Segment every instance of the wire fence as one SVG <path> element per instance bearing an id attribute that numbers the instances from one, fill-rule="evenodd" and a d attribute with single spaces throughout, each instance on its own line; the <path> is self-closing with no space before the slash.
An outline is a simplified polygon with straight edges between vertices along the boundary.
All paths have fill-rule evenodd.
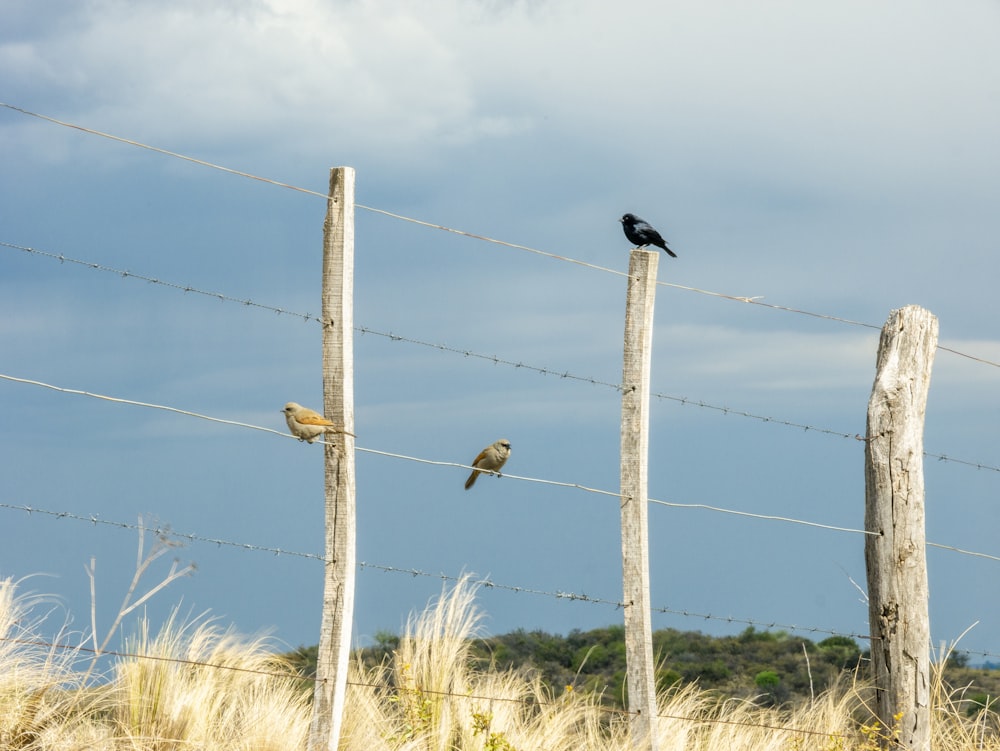
<path id="1" fill-rule="evenodd" d="M 186 541 L 325 562 L 325 556 L 173 530 L 168 527 L 149 528 L 142 525 L 25 505 L 0 503 L 1 509 L 128 530 L 143 530 Z M 318 317 L 220 292 L 213 292 L 144 275 L 0 240 L 2 246 L 36 256 L 146 282 L 179 291 L 309 321 L 321 322 Z M 359 332 L 529 372 L 621 391 L 620 384 L 412 337 L 358 327 Z M 327 200 L 327 195 L 56 119 L 1 102 L 0 106 L 38 119 L 203 166 Z M 96 399 L 169 412 L 239 428 L 268 432 L 288 439 L 293 437 L 281 431 L 168 406 L 104 395 L 0 373 L 0 379 Z M 357 208 L 413 224 L 624 277 L 624 272 L 534 248 L 359 204 Z M 863 441 L 860 435 L 666 394 L 653 394 L 655 398 L 822 435 Z M 728 294 L 667 282 L 657 284 L 725 300 L 876 330 L 881 326 L 837 316 L 765 302 L 760 297 Z M 648 503 L 667 507 L 696 509 L 771 522 L 788 523 L 859 535 L 874 533 L 807 520 L 736 510 L 703 503 L 682 503 L 649 498 Z M 709 614 L 664 607 L 653 610 L 666 614 L 798 632 L 818 633 L 867 640 L 865 634 L 846 634 L 823 628 Z M 484 588 L 620 608 L 622 601 L 578 593 L 535 589 L 481 578 L 475 582 Z M 507 479 L 548 485 L 622 499 L 620 493 L 575 483 L 503 473 Z M 361 561 L 358 568 L 412 576 L 433 577 L 449 583 L 461 577 Z M 434 466 L 473 469 L 470 465 L 357 447 L 358 452 Z M 241 670 L 237 667 L 125 652 L 101 651 L 103 655 L 121 658 L 161 660 L 218 669 Z M 999 466 L 938 453 L 924 452 L 925 457 L 991 472 L 1000 472 Z M 972 557 L 1000 562 L 1000 556 L 928 541 L 927 545 Z M 54 649 L 70 649 L 85 653 L 88 648 L 51 642 L 19 640 L 4 636 L 0 639 Z M 941 345 L 938 349 L 991 367 L 1000 367 L 999 362 Z M 755 725 L 789 733 L 841 737 L 827 732 L 777 726 Z M 312 679 L 299 674 L 281 671 L 251 671 L 283 679 Z M 700 722 L 732 723 L 728 720 L 661 715 L 668 718 Z M 486 696 L 441 692 L 445 696 L 465 699 L 496 700 Z M 1000 658 L 995 653 L 954 650 L 961 653 Z M 378 688 L 374 684 L 354 683 L 359 687 Z"/>
<path id="2" fill-rule="evenodd" d="M 166 411 L 189 417 L 272 434 L 288 439 L 298 440 L 291 434 L 261 426 L 207 415 L 179 408 L 100 394 L 50 384 L 0 373 L 0 379 L 13 382 L 36 386 L 60 392 L 146 408 Z M 783 516 L 750 512 L 702 503 L 686 503 L 647 498 L 648 503 L 674 508 L 698 509 L 746 518 L 786 523 L 839 532 L 878 536 L 875 532 Z M 577 483 L 504 473 L 503 477 L 512 480 L 566 488 L 623 500 L 622 494 L 616 491 L 590 487 Z M 459 468 L 468 471 L 477 469 L 471 465 L 458 462 L 438 460 L 356 446 L 355 451 L 432 466 Z M 932 546 L 963 554 L 1000 562 L 1000 557 L 986 553 L 965 550 L 945 544 L 927 543 Z M 316 439 L 317 444 L 327 445 L 330 441 Z"/>
<path id="3" fill-rule="evenodd" d="M 19 113 L 58 125 L 101 137 L 227 173 L 328 200 L 327 194 L 213 163 L 130 139 L 89 128 L 21 108 L 8 103 L 0 102 L 0 106 Z M 628 276 L 625 272 L 523 245 L 490 237 L 403 215 L 383 209 L 355 203 L 356 208 L 384 215 L 395 219 L 497 245 L 523 251 L 619 276 Z M 876 330 L 882 329 L 880 325 L 850 319 L 835 315 L 764 302 L 760 296 L 735 295 L 657 280 L 657 286 L 679 289 L 731 301 L 759 306 L 774 310 Z M 993 367 L 1000 368 L 1000 363 L 949 347 L 939 346 L 938 349 Z"/>
<path id="4" fill-rule="evenodd" d="M 67 519 L 95 526 L 104 526 L 124 530 L 144 532 L 177 541 L 203 543 L 216 546 L 310 560 L 325 563 L 330 562 L 320 553 L 297 551 L 267 545 L 229 540 L 219 537 L 177 530 L 167 525 L 151 525 L 141 521 L 137 523 L 105 519 L 96 514 L 84 515 L 64 510 L 58 511 L 26 504 L 0 503 L 0 509 L 59 519 Z M 831 629 L 825 627 L 693 611 L 689 609 L 654 606 L 650 608 L 654 613 L 767 629 L 775 629 L 795 633 L 844 637 L 864 641 L 872 639 L 868 634 Z M 584 593 L 560 590 L 546 590 L 525 586 L 498 582 L 488 577 L 473 578 L 471 583 L 484 589 L 606 606 L 619 610 L 625 605 L 620 599 L 595 596 Z M 452 575 L 365 561 L 358 562 L 358 570 L 373 570 L 412 577 L 432 578 L 447 583 L 457 583 L 467 578 L 466 574 Z M 945 549 L 967 555 L 982 557 L 1000 561 L 996 556 L 962 550 L 928 541 L 927 545 Z M 1000 653 L 955 648 L 955 652 L 979 657 L 1000 658 Z M 441 463 L 450 466 L 463 466 L 450 463 Z"/>
<path id="5" fill-rule="evenodd" d="M 0 641 L 15 645 L 41 647 L 47 650 L 89 654 L 96 658 L 102 657 L 182 665 L 191 667 L 250 674 L 286 681 L 321 683 L 326 681 L 308 672 L 285 670 L 271 670 L 168 656 L 150 654 L 143 652 L 115 650 L 101 650 L 83 645 L 29 638 L 12 637 L 0 635 Z M 799 727 L 707 716 L 682 715 L 662 712 L 657 717 L 692 723 L 696 725 L 709 724 L 722 724 L 764 729 L 806 736 L 819 736 L 830 739 L 845 739 L 843 733 L 836 731 L 821 731 Z M 396 693 L 417 692 L 423 695 L 445 698 L 451 700 L 516 703 L 533 708 L 545 708 L 561 706 L 559 700 L 545 701 L 537 697 L 525 698 L 497 696 L 468 691 L 463 692 L 439 690 L 423 687 L 394 686 Z M 625 717 L 637 713 L 624 708 L 597 703 L 592 705 L 594 710 L 616 716 Z M 385 692 L 387 684 L 353 679 L 348 679 L 347 686 Z"/>
<path id="6" fill-rule="evenodd" d="M 105 272 L 126 279 L 134 279 L 167 288 L 292 317 L 321 324 L 318 316 L 251 300 L 220 292 L 202 290 L 192 285 L 163 280 L 141 273 L 110 267 L 96 262 L 79 259 L 1 240 L 0 247 L 5 247 L 35 256 Z M 439 343 L 435 343 L 391 332 L 384 332 L 364 326 L 355 326 L 356 333 L 382 337 L 394 342 L 403 342 L 523 371 L 608 388 L 621 393 L 621 384 L 547 367 Z M 709 403 L 701 400 L 653 391 L 652 398 L 761 422 L 823 435 L 858 441 L 865 440 L 859 433 L 851 433 L 774 416 L 757 414 L 743 409 Z M 1000 467 L 983 462 L 955 457 L 946 454 L 925 451 L 923 455 L 936 460 L 999 473 Z"/>

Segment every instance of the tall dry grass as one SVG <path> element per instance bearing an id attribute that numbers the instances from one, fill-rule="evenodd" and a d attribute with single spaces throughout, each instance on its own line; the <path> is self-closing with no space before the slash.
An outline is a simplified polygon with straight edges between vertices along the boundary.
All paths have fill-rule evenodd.
<path id="1" fill-rule="evenodd" d="M 105 673 L 95 673 L 91 650 L 48 648 L 27 613 L 29 601 L 16 599 L 14 582 L 0 579 L 0 749 L 23 751 L 163 750 L 200 749 L 207 751 L 281 751 L 304 748 L 310 715 L 308 698 L 299 681 L 264 639 L 246 639 L 204 620 L 183 624 L 172 618 L 153 636 L 148 621 L 140 618 L 136 636 L 128 640 Z"/>
<path id="2" fill-rule="evenodd" d="M 271 650 L 266 640 L 244 638 L 205 619 L 185 623 L 173 617 L 155 632 L 144 619 L 105 672 L 97 677 L 82 653 L 49 649 L 34 631 L 30 612 L 40 602 L 17 598 L 13 581 L 0 581 L 0 749 L 18 751 L 140 751 L 304 751 L 310 718 L 310 691 Z M 396 652 L 374 670 L 352 665 L 341 747 L 346 751 L 625 751 L 631 748 L 626 714 L 603 707 L 599 696 L 567 690 L 553 693 L 536 673 L 471 669 L 470 645 L 480 631 L 481 615 L 475 604 L 475 588 L 463 580 L 410 620 Z M 882 740 L 870 712 L 870 689 L 847 683 L 794 708 L 766 708 L 750 702 L 720 699 L 689 684 L 660 696 L 659 749 L 667 751 L 874 751 Z M 965 717 L 960 692 L 951 691 L 935 675 L 933 743 L 934 751 L 1000 751 L 994 716 Z"/>

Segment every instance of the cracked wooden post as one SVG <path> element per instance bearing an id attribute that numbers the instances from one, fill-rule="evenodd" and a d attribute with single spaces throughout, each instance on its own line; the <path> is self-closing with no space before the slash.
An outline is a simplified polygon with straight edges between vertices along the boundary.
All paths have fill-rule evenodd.
<path id="1" fill-rule="evenodd" d="M 628 279 L 624 347 L 621 441 L 621 523 L 624 619 L 626 647 L 628 707 L 630 712 L 630 731 L 633 749 L 651 751 L 658 750 L 657 721 L 658 710 L 655 684 L 649 585 L 648 516 L 648 464 L 650 383 L 653 316 L 659 253 L 636 249 L 631 252 Z"/>
<path id="2" fill-rule="evenodd" d="M 353 337 L 354 199 L 354 169 L 349 167 L 331 168 L 328 208 L 324 226 L 322 289 L 324 415 L 343 428 L 346 434 L 325 434 L 325 497 L 326 531 L 323 610 L 317 660 L 317 673 L 308 746 L 309 751 L 337 751 L 345 704 L 354 601 L 356 564 L 356 528 L 354 429 Z"/>
<path id="3" fill-rule="evenodd" d="M 882 726 L 883 745 L 923 751 L 930 751 L 930 638 L 926 557 L 923 464 L 923 432 L 927 398 L 938 335 L 938 321 L 931 313 L 915 305 L 892 311 L 881 333 L 874 384 L 868 407 L 865 452 L 866 511 L 865 528 L 868 533 L 865 544 L 872 660 L 876 692 L 876 711 Z"/>

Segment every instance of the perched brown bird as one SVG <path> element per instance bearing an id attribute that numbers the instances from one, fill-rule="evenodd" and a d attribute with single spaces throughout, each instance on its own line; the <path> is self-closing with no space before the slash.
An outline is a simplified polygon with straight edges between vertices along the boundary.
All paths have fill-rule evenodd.
<path id="1" fill-rule="evenodd" d="M 469 490 L 475 482 L 479 474 L 483 472 L 496 473 L 499 477 L 500 471 L 511 454 L 511 443 L 506 439 L 501 439 L 486 447 L 475 459 L 470 465 L 477 468 L 470 475 L 465 484 L 465 489 Z"/>
<path id="2" fill-rule="evenodd" d="M 326 433 L 336 433 L 354 435 L 336 427 L 334 423 L 315 411 L 304 407 L 294 402 L 288 402 L 283 410 L 290 432 L 301 441 L 312 443 L 319 437 Z"/>

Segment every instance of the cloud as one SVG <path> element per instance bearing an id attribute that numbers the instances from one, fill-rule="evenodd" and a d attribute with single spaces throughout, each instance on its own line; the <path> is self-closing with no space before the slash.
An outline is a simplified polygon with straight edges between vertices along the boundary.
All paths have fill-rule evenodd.
<path id="1" fill-rule="evenodd" d="M 2 46 L 0 57 L 20 81 L 60 91 L 57 114 L 79 118 L 93 128 L 114 131 L 175 148 L 191 143 L 218 152 L 264 144 L 297 152 L 358 150 L 359 146 L 391 156 L 442 143 L 508 136 L 531 127 L 527 118 L 479 111 L 472 74 L 449 39 L 461 26 L 461 19 L 403 3 L 327 3 L 310 0 L 250 3 L 134 3 L 111 0 L 91 3 L 78 14 L 80 27 Z"/>
<path id="2" fill-rule="evenodd" d="M 821 334 L 793 331 L 777 328 L 757 330 L 721 325 L 675 324 L 658 333 L 655 352 L 671 365 L 674 376 L 686 381 L 716 380 L 729 383 L 737 381 L 743 389 L 786 392 L 799 390 L 826 392 L 839 389 L 861 378 L 869 388 L 873 374 L 878 337 L 876 333 L 861 330 Z"/>
<path id="3" fill-rule="evenodd" d="M 12 104 L 320 191 L 330 163 L 357 166 L 360 202 L 622 270 L 628 260 L 616 217 L 633 210 L 664 229 L 681 258 L 661 265 L 660 279 L 878 324 L 899 303 L 920 302 L 939 314 L 950 344 L 997 360 L 994 301 L 998 116 L 995 4 L 886 3 L 680 2 L 401 0 L 62 1 L 50 18 L 15 0 L 0 5 L 0 84 Z M 217 173 L 0 109 L 4 239 L 290 310 L 318 313 L 321 200 Z M 285 316 L 14 252 L 3 256 L 0 336 L 11 373 L 280 428 L 284 401 L 321 404 L 320 326 Z M 321 452 L 277 437 L 10 384 L 7 495 L 120 519 L 152 506 L 178 527 L 215 533 L 276 544 L 274 523 L 285 520 L 292 549 L 319 544 L 319 528 L 295 510 L 321 511 Z M 613 382 L 620 375 L 624 279 L 359 211 L 355 322 L 415 339 Z M 358 441 L 367 447 L 463 461 L 501 432 L 516 442 L 512 472 L 616 487 L 620 396 L 614 390 L 385 338 L 356 337 Z M 663 288 L 658 292 L 653 390 L 848 433 L 863 430 L 878 332 Z M 665 400 L 653 400 L 656 493 L 700 502 L 735 497 L 748 509 L 776 505 L 860 515 L 860 443 Z M 586 539 L 595 522 L 572 493 L 494 482 L 472 500 L 461 489 L 462 473 L 362 455 L 362 538 L 374 560 L 452 572 L 467 564 L 517 585 L 538 586 L 537 571 L 567 587 L 543 539 L 520 571 L 501 547 L 491 560 L 477 546 L 484 520 L 543 530 L 571 521 L 582 528 L 565 539 Z M 955 456 L 986 457 L 995 441 L 995 369 L 939 352 L 932 385 L 928 447 Z M 220 571 L 202 577 L 216 607 L 251 628 L 279 612 L 283 634 L 294 643 L 314 639 L 316 589 L 290 590 L 267 556 L 253 603 Z M 682 560 L 709 536 L 731 557 L 747 528 L 706 527 L 699 516 L 690 532 L 652 540 Z M 16 571 L 80 569 L 93 539 L 80 533 L 53 564 L 45 547 L 15 557 Z M 993 476 L 941 462 L 948 494 L 965 497 Z M 402 598 L 378 597 L 358 614 L 359 629 L 398 621 Z M 661 576 L 681 608 L 704 596 L 704 582 Z M 616 541 L 591 546 L 594 567 L 614 572 L 618 553 Z M 834 601 L 793 620 L 842 627 Z M 459 526 L 467 548 L 437 545 L 439 517 Z M 567 630 L 594 616 L 559 611 L 536 625 Z M 929 533 L 962 543 L 962 517 L 951 514 Z M 730 609 L 744 590 L 712 592 L 708 609 Z M 534 604 L 504 613 L 513 626 L 536 624 Z M 64 417 L 58 434 L 38 424 L 39 409 Z M 860 560 L 832 543 L 812 555 Z M 772 617 L 767 604 L 750 602 L 739 615 Z M 72 473 L 46 471 L 56 449 Z M 33 517 L 21 538 L 49 534 Z M 302 607 L 273 607 L 277 597 L 299 596 Z M 780 538 L 772 550 L 799 553 Z"/>
<path id="4" fill-rule="evenodd" d="M 850 2 L 819 10 L 777 0 L 751 6 L 736 2 L 658 6 L 637 1 L 613 6 L 597 2 L 467 3 L 454 0 L 330 3 L 313 0 L 157 4 L 95 0 L 75 9 L 72 20 L 0 46 L 1 65 L 25 92 L 46 91 L 33 105 L 93 127 L 209 158 L 274 169 L 325 153 L 331 163 L 432 166 L 447 152 L 482 144 L 475 169 L 506 174 L 510 159 L 487 157 L 496 142 L 513 141 L 536 153 L 538 164 L 587 161 L 620 165 L 623 175 L 665 182 L 678 175 L 688 192 L 719 200 L 741 182 L 746 204 L 833 210 L 860 195 L 891 205 L 950 173 L 956 191 L 978 202 L 994 173 L 982 156 L 1000 125 L 1000 99 L 977 89 L 983 71 L 1000 67 L 984 24 L 928 2 L 909 5 Z M 928 55 L 943 27 L 969 39 L 961 56 Z M 94 145 L 91 140 L 67 151 L 48 147 L 68 135 L 46 132 L 43 151 L 64 159 Z M 887 26 L 896 27 L 899 44 L 887 55 L 882 34 Z"/>

